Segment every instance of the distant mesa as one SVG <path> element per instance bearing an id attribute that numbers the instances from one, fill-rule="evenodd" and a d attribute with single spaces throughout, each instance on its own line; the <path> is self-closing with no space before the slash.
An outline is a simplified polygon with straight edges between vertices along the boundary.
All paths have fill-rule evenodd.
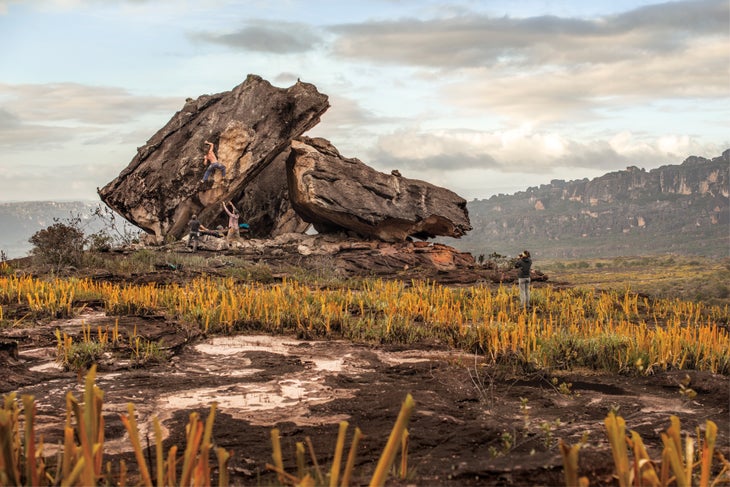
<path id="1" fill-rule="evenodd" d="M 485 200 L 473 200 L 468 206 L 476 229 L 453 245 L 461 250 L 475 253 L 511 253 L 517 248 L 539 249 L 538 259 L 588 258 L 671 253 L 727 257 L 730 246 L 730 149 L 711 159 L 691 155 L 680 165 L 665 165 L 648 171 L 634 166 L 595 178 L 570 181 L 557 180 L 510 195 L 497 195 Z"/>
<path id="2" fill-rule="evenodd" d="M 241 221 L 249 223 L 252 237 L 268 239 L 291 233 L 304 233 L 312 224 L 319 233 L 343 233 L 365 239 L 400 242 L 411 238 L 426 239 L 439 236 L 459 238 L 472 229 L 465 200 L 447 189 L 422 181 L 405 178 L 396 170 L 389 174 L 378 172 L 357 159 L 344 158 L 329 141 L 301 136 L 316 125 L 329 107 L 328 97 L 311 84 L 299 81 L 287 89 L 277 88 L 257 75 L 249 75 L 244 82 L 228 92 L 188 99 L 181 110 L 142 146 L 127 167 L 113 180 L 99 190 L 100 197 L 108 206 L 145 231 L 158 243 L 185 236 L 191 215 L 197 214 L 203 225 L 212 228 L 228 221 L 220 202 L 232 201 L 241 212 Z M 213 171 L 207 182 L 201 182 L 205 171 L 206 139 L 214 144 L 217 156 L 225 171 Z"/>

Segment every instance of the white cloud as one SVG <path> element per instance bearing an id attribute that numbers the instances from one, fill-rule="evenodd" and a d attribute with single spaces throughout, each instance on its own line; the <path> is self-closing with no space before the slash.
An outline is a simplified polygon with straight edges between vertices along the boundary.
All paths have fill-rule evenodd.
<path id="1" fill-rule="evenodd" d="M 652 168 L 660 165 L 680 162 L 689 155 L 697 155 L 711 158 L 720 154 L 724 148 L 711 144 L 705 144 L 686 135 L 639 136 L 627 131 L 617 133 L 604 140 L 592 139 L 587 142 L 581 139 L 572 139 L 560 133 L 535 131 L 530 125 L 522 125 L 511 129 L 488 132 L 462 131 L 400 131 L 380 138 L 377 148 L 372 155 L 372 160 L 383 170 L 387 168 L 404 168 L 412 172 L 435 171 L 449 172 L 464 170 L 498 170 L 505 173 L 520 172 L 549 175 L 555 167 L 572 170 L 575 174 L 579 174 L 578 169 L 598 169 L 609 170 L 622 169 L 630 165 L 638 165 Z"/>
<path id="2" fill-rule="evenodd" d="M 96 158 L 98 154 L 72 151 L 67 152 L 75 152 L 78 162 L 69 164 L 58 163 L 49 168 L 47 164 L 24 160 L 16 164 L 0 166 L 0 193 L 5 201 L 34 199 L 39 200 L 92 200 L 97 199 L 96 188 L 104 185 L 118 175 L 119 168 L 109 164 L 102 164 Z M 49 158 L 60 160 L 68 160 L 63 150 L 52 150 L 49 154 Z"/>
<path id="3" fill-rule="evenodd" d="M 652 57 L 634 58 L 607 64 L 587 64 L 554 68 L 543 68 L 518 72 L 501 72 L 485 68 L 469 70 L 465 78 L 442 88 L 443 97 L 466 111 L 488 110 L 508 117 L 538 121 L 552 121 L 576 117 L 594 117 L 600 109 L 623 107 L 631 109 L 635 105 L 663 99 L 687 100 L 692 99 L 709 103 L 726 100 L 728 95 L 727 60 L 730 53 L 729 44 L 717 40 L 699 40 L 689 43 L 686 50 L 665 58 Z"/>
<path id="4" fill-rule="evenodd" d="M 93 86 L 66 82 L 62 83 L 32 84 L 0 84 L 0 106 L 5 110 L 12 113 L 24 122 L 51 122 L 66 121 L 78 123 L 101 124 L 115 124 L 129 122 L 151 112 L 162 111 L 171 112 L 180 107 L 184 101 L 174 97 L 135 95 L 122 88 Z"/>
<path id="5" fill-rule="evenodd" d="M 184 100 L 172 97 L 134 95 L 123 89 L 115 87 L 99 87 L 70 83 L 28 84 L 0 84 L 0 146 L 7 150 L 22 151 L 65 145 L 78 141 L 86 143 L 119 143 L 129 133 L 140 129 L 135 125 L 148 118 L 154 113 L 163 114 L 169 117 L 182 106 Z M 146 137 L 136 142 L 145 141 L 154 131 L 147 131 Z"/>

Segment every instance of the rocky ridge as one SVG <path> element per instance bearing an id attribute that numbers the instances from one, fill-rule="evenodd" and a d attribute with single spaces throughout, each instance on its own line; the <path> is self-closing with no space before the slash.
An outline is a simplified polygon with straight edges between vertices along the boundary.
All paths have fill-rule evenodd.
<path id="1" fill-rule="evenodd" d="M 485 200 L 474 200 L 468 204 L 474 230 L 454 245 L 461 250 L 481 254 L 497 253 L 511 255 L 524 248 L 539 249 L 538 258 L 603 257 L 671 252 L 712 256 L 726 256 L 730 245 L 730 205 L 728 183 L 730 176 L 730 150 L 726 150 L 721 156 L 710 159 L 694 156 L 688 158 L 680 165 L 667 165 L 648 171 L 635 167 L 609 173 L 597 178 L 568 181 L 557 180 L 510 195 L 497 195 Z"/>

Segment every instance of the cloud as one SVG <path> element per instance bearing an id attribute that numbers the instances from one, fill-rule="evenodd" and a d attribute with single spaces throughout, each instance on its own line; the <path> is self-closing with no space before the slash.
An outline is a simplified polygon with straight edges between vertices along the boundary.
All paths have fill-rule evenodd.
<path id="1" fill-rule="evenodd" d="M 457 171 L 477 171 L 496 170 L 507 173 L 550 174 L 555 168 L 572 169 L 577 173 L 585 169 L 602 171 L 621 169 L 631 165 L 653 168 L 663 164 L 674 164 L 682 161 L 691 154 L 710 158 L 718 156 L 727 148 L 703 143 L 687 135 L 664 135 L 652 137 L 642 137 L 627 131 L 620 132 L 603 139 L 572 139 L 558 133 L 534 130 L 529 124 L 507 130 L 484 132 L 465 130 L 438 131 L 426 133 L 415 130 L 396 132 L 380 138 L 370 157 L 374 164 L 383 170 L 397 168 L 417 173 L 439 171 L 446 173 Z"/>
<path id="2" fill-rule="evenodd" d="M 661 98 L 719 100 L 727 97 L 727 60 L 730 55 L 727 34 L 727 20 L 730 15 L 730 4 L 725 0 L 705 0 L 664 3 L 640 8 L 617 15 L 590 19 L 545 16 L 524 18 L 496 17 L 475 13 L 425 20 L 407 19 L 335 25 L 329 28 L 336 36 L 332 52 L 345 59 L 410 66 L 419 69 L 422 79 L 441 83 L 443 99 L 462 110 L 487 112 L 524 120 L 557 120 L 570 116 L 593 117 L 601 108 L 650 102 Z"/>
<path id="3" fill-rule="evenodd" d="M 119 139 L 129 132 L 127 127 L 152 114 L 171 114 L 183 104 L 183 100 L 173 97 L 138 96 L 118 87 L 98 87 L 72 83 L 26 84 L 0 84 L 0 147 L 24 151 L 29 145 L 35 148 L 46 148 L 60 145 L 75 139 L 101 143 Z"/>
<path id="4" fill-rule="evenodd" d="M 323 117 L 330 124 L 348 130 L 358 127 L 382 123 L 388 123 L 391 119 L 377 116 L 375 113 L 362 107 L 356 100 L 348 97 L 337 95 L 331 95 L 329 100 L 331 106 Z"/>
<path id="5" fill-rule="evenodd" d="M 6 110 L 0 108 L 0 129 L 5 130 L 9 130 L 15 128 L 17 128 L 20 124 L 19 118 Z"/>
<path id="6" fill-rule="evenodd" d="M 400 130 L 389 135 L 380 137 L 372 158 L 380 166 L 411 169 L 445 169 L 488 168 L 497 166 L 496 162 L 485 149 L 492 144 L 487 140 L 495 135 L 479 133 L 471 131 L 445 131 L 425 133 L 413 130 Z"/>
<path id="7" fill-rule="evenodd" d="M 428 20 L 407 19 L 335 25 L 328 29 L 338 36 L 333 51 L 341 57 L 435 68 L 441 70 L 482 66 L 513 66 L 534 65 L 545 63 L 607 62 L 625 58 L 682 51 L 689 40 L 710 36 L 726 39 L 727 24 L 730 8 L 725 0 L 690 1 L 659 4 L 645 7 L 618 15 L 592 19 L 563 18 L 555 16 L 545 16 L 524 18 L 496 17 L 473 13 Z"/>
<path id="8" fill-rule="evenodd" d="M 670 34 L 677 34 L 701 35 L 714 34 L 727 35 L 727 22 L 730 11 L 730 5 L 725 0 L 686 0 L 682 1 L 667 2 L 641 7 L 625 13 L 609 17 L 610 25 L 617 30 L 644 29 L 648 27 L 652 27 L 657 30 L 664 30 Z"/>
<path id="9" fill-rule="evenodd" d="M 96 199 L 96 188 L 113 179 L 118 171 L 111 167 L 88 162 L 64 165 L 60 164 L 50 169 L 44 164 L 27 163 L 15 165 L 0 166 L 0 192 L 3 196 L 3 201 L 16 200 L 49 200 L 76 199 L 91 200 Z M 61 180 L 65 184 L 58 184 Z"/>
<path id="10" fill-rule="evenodd" d="M 727 99 L 727 46 L 719 42 L 703 42 L 698 40 L 683 53 L 667 58 L 648 57 L 623 60 L 610 64 L 580 64 L 569 68 L 513 75 L 507 74 L 500 76 L 489 70 L 473 70 L 466 79 L 459 80 L 442 88 L 445 99 L 465 110 L 495 112 L 506 116 L 541 121 L 561 120 L 571 116 L 593 117 L 602 109 L 616 110 L 633 108 L 660 100 L 705 100 L 708 104 Z"/>
<path id="11" fill-rule="evenodd" d="M 138 118 L 143 114 L 160 111 L 169 112 L 179 108 L 185 101 L 175 97 L 151 96 L 134 95 L 124 88 L 91 86 L 75 83 L 20 84 L 0 84 L 0 101 L 2 108 L 14 114 L 24 122 L 51 122 L 70 121 L 78 123 L 99 124 L 103 125 L 125 123 Z"/>
<path id="12" fill-rule="evenodd" d="M 219 44 L 233 49 L 278 54 L 293 54 L 303 53 L 314 49 L 322 40 L 319 34 L 307 24 L 291 22 L 273 22 L 262 20 L 252 20 L 236 31 L 229 33 L 195 33 L 188 36 L 193 40 L 198 40 L 210 43 Z"/>
<path id="13" fill-rule="evenodd" d="M 306 135 L 313 137 L 322 137 L 329 140 L 336 146 L 343 157 L 362 159 L 366 164 L 370 164 L 373 146 L 384 129 L 392 125 L 399 125 L 410 120 L 400 117 L 384 116 L 365 108 L 356 100 L 347 96 L 331 95 L 329 99 L 331 107 L 323 115 L 320 123 L 311 129 Z M 370 157 L 364 160 L 363 157 Z"/>
<path id="14" fill-rule="evenodd" d="M 76 134 L 75 130 L 71 128 L 55 127 L 43 125 L 26 125 L 22 124 L 9 129 L 4 129 L 0 130 L 0 148 L 12 150 L 23 151 L 31 148 L 35 150 L 41 150 L 61 144 L 69 140 Z"/>
<path id="15" fill-rule="evenodd" d="M 289 86 L 294 84 L 299 78 L 296 73 L 288 72 L 281 72 L 273 78 L 272 82 L 278 86 Z"/>
<path id="16" fill-rule="evenodd" d="M 24 124 L 18 116 L 0 107 L 0 147 L 5 148 L 15 147 L 21 150 L 31 147 L 34 149 L 43 149 L 63 142 L 69 139 L 74 134 L 72 129 L 41 124 Z"/>

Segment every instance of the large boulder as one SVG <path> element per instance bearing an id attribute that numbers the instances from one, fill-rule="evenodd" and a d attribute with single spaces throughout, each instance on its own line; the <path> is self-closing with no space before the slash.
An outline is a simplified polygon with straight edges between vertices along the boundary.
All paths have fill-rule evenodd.
<path id="1" fill-rule="evenodd" d="M 311 223 L 321 233 L 349 231 L 365 237 L 371 237 L 390 242 L 404 241 L 409 236 L 424 239 L 439 236 L 460 237 L 471 229 L 465 200 L 450 190 L 422 181 L 403 177 L 397 172 L 386 174 L 379 172 L 356 159 L 342 157 L 334 146 L 324 139 L 301 137 L 291 143 L 292 150 L 287 161 L 287 173 L 291 203 L 295 211 L 306 221 Z"/>
<path id="2" fill-rule="evenodd" d="M 275 87 L 258 76 L 249 75 L 245 81 L 231 91 L 189 99 L 180 111 L 141 148 L 120 175 L 98 191 L 102 200 L 110 207 L 161 242 L 167 237 L 178 238 L 185 234 L 190 216 L 196 212 L 204 225 L 210 227 L 227 223 L 220 201 L 233 201 L 242 212 L 242 221 L 250 223 L 260 237 L 265 237 L 307 227 L 292 211 L 288 202 L 284 163 L 291 141 L 317 124 L 321 116 L 329 107 L 328 97 L 318 92 L 314 85 L 301 82 L 285 89 Z M 205 183 L 200 182 L 206 167 L 202 161 L 207 150 L 206 140 L 214 143 L 219 161 L 226 167 L 225 177 L 219 170 Z M 267 167 L 284 151 L 278 163 L 267 172 Z"/>

